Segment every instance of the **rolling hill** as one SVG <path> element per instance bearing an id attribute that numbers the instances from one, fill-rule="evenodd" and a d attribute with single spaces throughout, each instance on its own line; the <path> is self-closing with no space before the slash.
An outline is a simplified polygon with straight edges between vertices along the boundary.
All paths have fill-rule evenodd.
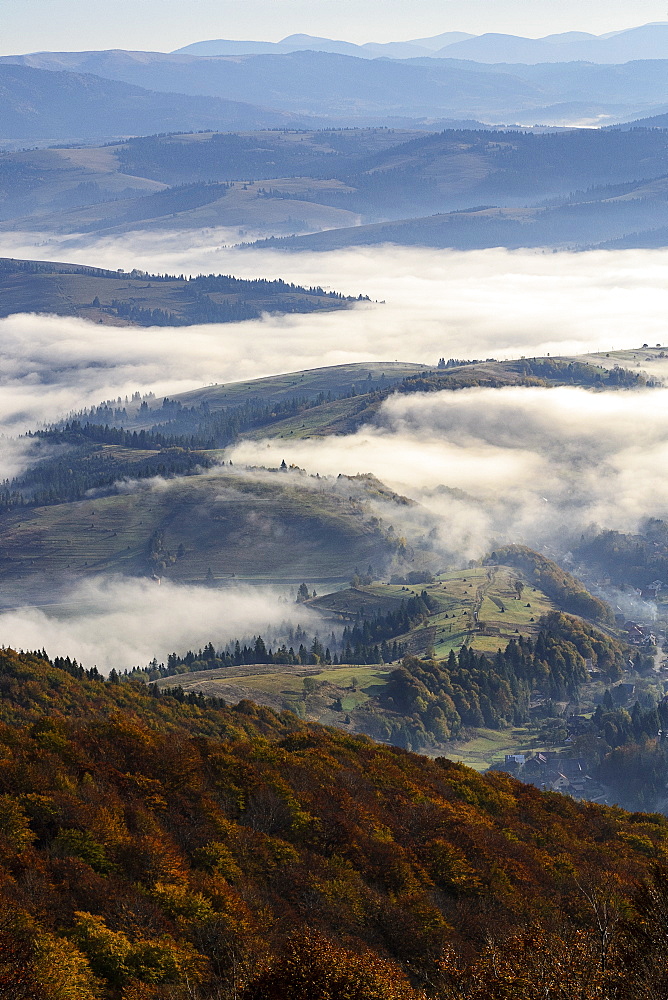
<path id="1" fill-rule="evenodd" d="M 43 72 L 51 70 L 90 74 L 154 91 L 204 96 L 275 108 L 299 116 L 313 115 L 339 120 L 337 124 L 372 124 L 369 118 L 389 125 L 391 117 L 474 117 L 473 108 L 485 109 L 484 116 L 498 115 L 501 110 L 528 102 L 540 104 L 540 92 L 536 87 L 502 73 L 492 74 L 438 64 L 423 66 L 400 61 L 359 59 L 348 55 L 307 51 L 279 54 L 200 58 L 192 56 L 115 51 L 107 52 L 37 54 L 24 57 L 4 57 L 4 73 L 17 63 L 26 75 L 32 66 Z M 145 133 L 156 132 L 157 128 L 148 128 Z"/>
<path id="2" fill-rule="evenodd" d="M 477 387 L 577 385 L 595 389 L 645 388 L 660 385 L 666 369 L 658 349 L 612 353 L 582 358 L 538 358 L 509 361 L 443 361 L 437 366 L 423 366 L 406 363 L 360 363 L 286 374 L 246 382 L 215 384 L 158 401 L 153 397 L 141 400 L 139 395 L 123 405 L 114 399 L 75 414 L 40 436 L 66 442 L 68 438 L 131 447 L 177 447 L 209 449 L 225 448 L 241 437 L 307 437 L 351 432 L 364 423 L 373 423 L 380 405 L 393 393 L 432 392 Z M 651 375 L 641 369 L 637 356 L 650 363 Z"/>
<path id="3" fill-rule="evenodd" d="M 357 566 L 388 565 L 401 542 L 379 520 L 374 504 L 379 500 L 399 514 L 406 501 L 385 490 L 379 493 L 374 484 L 364 479 L 336 482 L 280 470 L 235 470 L 228 466 L 217 470 L 153 483 L 150 478 L 109 487 L 93 498 L 10 510 L 2 516 L 3 540 L 0 549 L 0 587 L 5 605 L 14 603 L 12 588 L 19 585 L 42 587 L 44 579 L 73 578 L 105 573 L 164 577 L 175 581 L 223 584 L 238 581 L 298 583 L 304 581 L 342 583 L 350 580 Z M 105 462 L 126 461 L 126 456 L 110 447 L 104 453 Z M 132 468 L 123 468 L 119 475 L 132 476 Z"/>
<path id="4" fill-rule="evenodd" d="M 295 658 L 278 653 L 254 664 L 246 659 L 219 666 L 220 658 L 172 654 L 168 670 L 160 669 L 155 678 L 164 691 L 177 683 L 187 692 L 200 692 L 234 702 L 247 698 L 278 710 L 290 709 L 308 720 L 344 728 L 431 753 L 453 753 L 453 739 L 462 754 L 477 729 L 487 727 L 501 731 L 499 748 L 512 742 L 509 725 L 520 726 L 513 738 L 518 741 L 536 739 L 525 726 L 543 727 L 542 719 L 561 715 L 572 701 L 581 709 L 593 710 L 610 680 L 618 680 L 627 669 L 630 650 L 615 631 L 610 635 L 611 610 L 585 591 L 584 586 L 552 562 L 525 548 L 521 566 L 512 547 L 488 557 L 484 565 L 431 574 L 408 573 L 405 578 L 395 575 L 392 583 L 357 579 L 353 587 L 307 600 L 305 606 L 322 614 L 321 626 L 310 624 L 320 636 L 320 654 Z M 567 643 L 531 681 L 531 703 L 517 686 L 526 666 L 519 672 L 510 700 L 495 686 L 497 701 L 489 688 L 490 676 L 477 683 L 490 704 L 470 715 L 466 698 L 461 699 L 458 685 L 468 690 L 470 678 L 446 681 L 444 674 L 454 672 L 458 657 L 459 668 L 501 673 L 497 652 L 504 649 L 512 661 L 518 643 L 541 647 L 548 635 Z M 442 680 L 430 690 L 437 695 L 445 683 L 457 709 L 448 722 L 438 723 L 439 713 L 393 689 L 398 679 L 396 673 L 409 659 L 408 671 L 419 670 L 418 661 L 438 663 Z M 584 657 L 595 648 L 591 662 L 598 671 L 594 682 L 577 656 L 568 668 L 564 667 L 576 647 Z M 557 613 L 565 608 L 575 608 L 598 621 L 597 627 Z M 554 711 L 546 705 L 550 698 L 561 703 Z M 414 734 L 406 744 L 406 725 Z M 319 648 L 317 638 L 309 649 Z M 513 673 L 509 662 L 504 669 Z"/>
<path id="5" fill-rule="evenodd" d="M 428 537 L 407 543 L 401 525 L 411 501 L 397 495 L 372 476 L 321 478 L 294 468 L 253 469 L 219 464 L 226 457 L 223 449 L 245 437 L 285 439 L 351 433 L 364 424 L 373 425 L 382 402 L 393 392 L 433 392 L 474 387 L 581 385 L 601 390 L 634 389 L 657 384 L 640 370 L 621 369 L 616 355 L 579 360 L 550 358 L 455 364 L 440 368 L 398 363 L 346 365 L 245 382 L 210 386 L 170 399 L 137 398 L 105 402 L 33 435 L 34 465 L 0 490 L 0 588 L 5 606 L 15 605 L 18 591 L 50 591 L 60 580 L 108 573 L 163 577 L 176 581 L 227 585 L 233 581 L 345 584 L 358 571 L 406 572 L 415 564 L 434 570 L 436 557 Z M 657 379 L 663 370 L 659 348 L 639 354 L 643 363 L 649 354 Z"/>
<path id="6" fill-rule="evenodd" d="M 347 245 L 348 240 L 363 242 L 391 241 L 441 246 L 589 245 L 660 225 L 665 207 L 664 189 L 668 133 L 660 129 L 578 130 L 550 134 L 450 129 L 437 133 L 382 129 L 313 132 L 211 133 L 143 137 L 107 147 L 34 151 L 0 155 L 0 229 L 77 235 L 82 242 L 94 234 L 116 235 L 134 231 L 218 230 L 221 242 L 251 241 L 263 237 L 318 233 L 308 245 Z"/>
<path id="7" fill-rule="evenodd" d="M 317 402 L 320 396 L 331 397 L 321 405 L 331 405 L 334 400 L 356 399 L 370 392 L 388 390 L 410 376 L 434 371 L 433 367 L 413 363 L 391 362 L 370 362 L 331 366 L 298 372 L 282 374 L 260 379 L 207 386 L 174 396 L 173 401 L 184 406 L 198 407 L 205 403 L 211 413 L 245 403 L 257 403 L 272 407 L 298 399 L 307 399 Z M 159 415 L 150 412 L 140 419 L 147 429 L 158 422 Z"/>
<path id="8" fill-rule="evenodd" d="M 184 326 L 200 323 L 234 322 L 258 317 L 265 312 L 290 313 L 335 309 L 350 306 L 354 300 L 316 288 L 307 288 L 279 281 L 250 281 L 222 275 L 211 275 L 188 279 L 137 272 L 112 271 L 78 265 L 44 261 L 28 261 L 0 258 L 0 317 L 23 312 L 78 316 L 93 322 L 115 325 L 160 326 Z"/>
<path id="9" fill-rule="evenodd" d="M 349 189 L 338 177 L 354 170 L 370 155 L 420 134 L 399 130 L 367 129 L 330 132 L 271 131 L 258 133 L 208 133 L 157 136 L 90 149 L 56 149 L 0 154 L 0 217 L 8 229 L 82 233 L 112 229 L 116 231 L 157 228 L 233 227 L 237 239 L 247 233 L 308 231 L 354 224 L 360 216 L 345 206 L 326 203 Z"/>
<path id="10" fill-rule="evenodd" d="M 609 127 L 617 130 L 625 130 L 643 128 L 665 129 L 668 128 L 668 113 L 664 113 L 626 123 L 621 124 L 614 126 Z"/>
<path id="11" fill-rule="evenodd" d="M 221 39 L 195 42 L 174 51 L 178 54 L 188 54 L 200 56 L 275 53 L 283 53 L 304 50 L 332 52 L 357 56 L 363 58 L 407 58 L 432 54 L 447 44 L 473 36 L 463 32 L 452 31 L 435 37 L 403 42 L 375 43 L 371 42 L 360 45 L 344 41 L 319 37 L 301 33 L 288 36 L 277 43 L 257 41 L 240 41 Z"/>
<path id="12" fill-rule="evenodd" d="M 557 606 L 545 593 L 527 583 L 523 599 L 518 598 L 515 581 L 528 579 L 523 573 L 506 565 L 441 572 L 429 582 L 411 584 L 378 582 L 358 585 L 308 600 L 306 604 L 324 617 L 319 631 L 323 638 L 333 631 L 400 611 L 408 600 L 426 596 L 429 607 L 407 631 L 401 623 L 390 637 L 387 661 L 363 662 L 361 646 L 351 643 L 352 656 L 345 657 L 345 638 L 341 643 L 341 664 L 297 665 L 280 664 L 232 666 L 207 670 L 202 662 L 190 673 L 185 665 L 176 667 L 177 676 L 163 676 L 157 683 L 165 690 L 177 683 L 187 692 L 196 691 L 234 703 L 246 698 L 279 710 L 289 709 L 309 720 L 379 736 L 379 716 L 392 719 L 382 695 L 402 655 L 433 657 L 445 662 L 451 650 L 459 651 L 462 647 L 492 654 L 520 635 L 534 639 L 539 635 L 541 619 Z M 305 693 L 303 681 L 308 676 L 315 681 Z M 392 643 L 399 647 L 399 654 L 392 656 Z M 339 648 L 329 639 L 332 655 Z M 436 744 L 442 752 L 445 746 L 436 739 Z"/>
<path id="13" fill-rule="evenodd" d="M 667 178 L 663 176 L 646 181 L 598 187 L 563 198 L 550 199 L 546 205 L 525 207 L 501 207 L 484 205 L 472 209 L 353 227 L 346 229 L 287 237 L 270 237 L 253 245 L 286 250 L 326 251 L 353 246 L 366 246 L 386 243 L 467 250 L 501 246 L 513 249 L 528 247 L 550 247 L 564 249 L 589 249 L 597 245 L 607 248 L 656 247 L 665 245 L 665 228 L 668 221 Z"/>
<path id="14" fill-rule="evenodd" d="M 130 135 L 179 130 L 292 127 L 306 124 L 305 119 L 241 102 L 213 97 L 205 98 L 177 93 L 159 93 L 120 81 L 105 79 L 90 74 L 62 70 L 50 71 L 6 63 L 0 66 L 0 127 L 4 144 L 39 142 L 97 142 Z"/>

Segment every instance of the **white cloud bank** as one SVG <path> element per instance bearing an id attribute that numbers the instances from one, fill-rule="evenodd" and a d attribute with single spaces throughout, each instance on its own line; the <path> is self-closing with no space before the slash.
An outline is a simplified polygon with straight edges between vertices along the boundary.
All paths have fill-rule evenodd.
<path id="1" fill-rule="evenodd" d="M 21 315 L 0 320 L 0 432 L 13 433 L 105 399 L 139 390 L 168 394 L 208 384 L 346 362 L 396 360 L 435 363 L 439 357 L 509 357 L 605 350 L 666 341 L 668 250 L 549 254 L 492 250 L 467 253 L 386 247 L 315 255 L 221 249 L 182 233 L 172 238 L 136 235 L 68 250 L 54 242 L 45 249 L 3 236 L 0 254 L 180 273 L 214 272 L 283 278 L 383 300 L 385 305 L 363 305 L 351 311 L 312 316 L 267 317 L 254 322 L 175 329 L 108 328 L 75 319 Z M 234 460 L 276 465 L 282 458 L 320 474 L 373 472 L 394 487 L 422 501 L 429 513 L 405 509 L 403 528 L 416 539 L 432 531 L 435 550 L 467 557 L 480 556 L 495 539 L 557 544 L 591 521 L 628 530 L 645 514 L 666 515 L 668 505 L 663 474 L 668 458 L 668 391 L 592 393 L 574 389 L 479 390 L 393 398 L 385 404 L 379 424 L 347 437 L 288 443 L 241 443 L 234 451 Z M 73 612 L 65 618 L 35 608 L 1 614 L 2 641 L 73 656 L 106 669 L 164 657 L 169 651 L 261 627 L 273 617 L 265 598 L 219 592 L 155 586 L 141 581 L 101 581 L 75 592 Z M 14 474 L 22 461 L 14 445 L 2 449 L 1 476 Z M 441 485 L 465 490 L 473 500 L 443 491 Z"/>
<path id="2" fill-rule="evenodd" d="M 562 546 L 591 524 L 631 531 L 644 516 L 668 516 L 668 485 L 664 474 L 668 463 L 668 389 L 593 393 L 579 388 L 531 388 L 513 387 L 392 396 L 382 406 L 375 426 L 364 426 L 354 434 L 323 439 L 242 441 L 230 453 L 235 463 L 278 464 L 282 459 L 323 475 L 372 472 L 397 490 L 418 500 L 432 512 L 443 550 L 468 558 L 481 556 L 495 540 Z M 414 537 L 430 528 L 419 514 L 405 512 Z M 440 487 L 465 491 L 469 498 L 456 497 Z"/>
<path id="3" fill-rule="evenodd" d="M 149 580 L 98 577 L 74 585 L 58 597 L 59 604 L 50 608 L 30 607 L 0 612 L 0 632 L 3 646 L 26 649 L 45 648 L 50 655 L 71 656 L 88 667 L 95 665 L 105 673 L 114 668 L 119 670 L 145 665 L 155 657 L 164 663 L 172 650 L 182 653 L 189 648 L 198 649 L 211 640 L 217 648 L 237 637 L 242 638 L 280 628 L 285 621 L 308 627 L 315 617 L 306 608 L 281 600 L 277 591 L 266 588 L 247 588 L 213 589 L 177 585 L 163 581 L 161 585 Z"/>
<path id="4" fill-rule="evenodd" d="M 291 254 L 263 251 L 241 251 L 187 243 L 189 234 L 179 234 L 179 241 L 134 233 L 131 238 L 102 241 L 68 254 L 62 246 L 49 246 L 49 255 L 102 266 L 138 267 L 179 273 L 222 272 L 247 277 L 281 277 L 308 285 L 319 284 L 352 294 L 362 292 L 385 303 L 326 314 L 271 317 L 245 323 L 177 328 L 110 328 L 71 318 L 17 315 L 0 320 L 0 430 L 23 429 L 93 403 L 137 390 L 171 394 L 204 385 L 340 363 L 393 360 L 433 364 L 440 357 L 510 357 L 573 353 L 663 342 L 666 337 L 668 251 L 630 251 L 559 254 L 495 250 L 463 252 L 384 247 L 319 254 Z M 21 244 L 14 234 L 3 234 L 0 254 L 46 257 L 45 248 Z"/>

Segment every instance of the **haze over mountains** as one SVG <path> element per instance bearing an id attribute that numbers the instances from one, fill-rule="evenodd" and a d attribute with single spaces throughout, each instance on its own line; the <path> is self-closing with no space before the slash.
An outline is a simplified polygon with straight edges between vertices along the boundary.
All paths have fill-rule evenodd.
<path id="1" fill-rule="evenodd" d="M 0 67 L 0 115 L 1 145 L 9 146 L 60 141 L 97 142 L 123 135 L 212 128 L 216 129 L 300 127 L 313 122 L 298 116 L 215 97 L 202 97 L 162 93 L 92 75 L 68 72 L 47 72 L 24 66 L 5 65 Z"/>
<path id="2" fill-rule="evenodd" d="M 282 43 L 201 42 L 170 53 L 116 50 L 19 54 L 3 56 L 0 79 L 4 108 L 1 120 L 3 142 L 107 139 L 156 131 L 188 131 L 210 128 L 342 127 L 376 125 L 443 127 L 454 119 L 499 124 L 563 126 L 607 124 L 664 113 L 668 107 L 668 23 L 630 29 L 610 37 L 582 38 L 579 32 L 533 40 L 499 35 L 452 37 L 458 32 L 410 43 L 366 47 L 297 35 Z M 79 123 L 68 115 L 68 102 L 75 97 L 83 112 Z M 103 85 L 99 78 L 143 89 L 146 93 Z M 46 78 L 28 70 L 60 73 Z M 215 98 L 204 102 L 186 98 Z"/>
<path id="3" fill-rule="evenodd" d="M 176 50 L 177 53 L 205 56 L 295 52 L 308 49 L 356 56 L 369 59 L 382 57 L 403 59 L 424 56 L 435 58 L 454 58 L 480 62 L 541 63 L 579 61 L 599 63 L 621 63 L 639 59 L 668 59 L 668 22 L 659 22 L 596 36 L 587 32 L 571 31 L 534 38 L 499 33 L 471 34 L 453 31 L 430 37 L 403 42 L 354 44 L 349 42 L 301 34 L 293 34 L 276 43 L 261 41 L 210 40 L 192 43 Z"/>
<path id="4" fill-rule="evenodd" d="M 322 250 L 384 242 L 465 249 L 501 246 L 587 247 L 635 235 L 646 244 L 648 231 L 667 225 L 668 130 L 640 127 L 632 129 L 575 130 L 543 134 L 515 131 L 450 129 L 437 133 L 395 129 L 302 130 L 154 136 L 87 149 L 54 149 L 9 153 L 0 158 L 0 232 L 70 235 L 81 247 L 99 235 L 117 238 L 133 232 L 163 234 L 211 229 L 222 244 L 282 237 L 277 248 Z"/>

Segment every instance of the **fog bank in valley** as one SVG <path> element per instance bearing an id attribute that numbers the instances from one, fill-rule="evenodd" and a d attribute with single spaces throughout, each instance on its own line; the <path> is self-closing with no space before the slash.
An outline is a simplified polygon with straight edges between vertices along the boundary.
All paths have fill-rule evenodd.
<path id="1" fill-rule="evenodd" d="M 396 490 L 419 501 L 435 519 L 410 508 L 402 513 L 401 527 L 414 538 L 434 532 L 442 552 L 477 559 L 496 542 L 509 541 L 562 548 L 592 524 L 632 531 L 643 517 L 668 515 L 668 489 L 663 471 L 668 461 L 668 390 L 660 389 L 626 392 L 592 392 L 577 388 L 516 388 L 477 389 L 391 396 L 383 405 L 374 424 L 361 427 L 356 433 L 323 439 L 243 441 L 230 451 L 234 463 L 277 465 L 282 459 L 323 475 L 372 472 Z"/>
<path id="2" fill-rule="evenodd" d="M 100 576 L 65 587 L 55 599 L 60 603 L 51 607 L 28 607 L 0 612 L 0 633 L 3 645 L 25 649 L 45 648 L 50 655 L 71 656 L 87 667 L 95 665 L 106 674 L 113 666 L 118 670 L 145 665 L 155 657 L 164 663 L 172 650 L 183 654 L 188 648 L 198 649 L 211 640 L 218 649 L 232 639 L 248 637 L 278 629 L 285 622 L 306 628 L 317 619 L 315 615 L 269 588 L 239 587 L 224 589 L 177 585 L 164 581 L 159 585 L 153 580 Z"/>
<path id="3" fill-rule="evenodd" d="M 264 251 L 242 251 L 208 245 L 188 246 L 188 234 L 180 234 L 178 240 L 132 237 L 98 242 L 77 250 L 21 244 L 16 234 L 2 234 L 0 254 L 59 257 L 102 266 L 166 270 L 179 273 L 222 272 L 249 278 L 263 276 L 331 287 L 348 294 L 366 293 L 379 304 L 361 304 L 351 311 L 317 315 L 269 316 L 245 323 L 174 328 L 111 328 L 68 317 L 15 315 L 0 320 L 0 432 L 18 432 L 87 405 L 136 391 L 170 395 L 198 386 L 346 362 L 403 360 L 432 365 L 441 357 L 475 358 L 572 353 L 664 341 L 668 288 L 665 281 L 668 251 L 628 251 L 569 254 L 491 250 L 466 253 L 393 247 L 365 248 L 327 254 L 293 254 Z"/>
<path id="4" fill-rule="evenodd" d="M 175 328 L 106 327 L 67 317 L 17 315 L 0 319 L 0 434 L 4 435 L 0 476 L 11 477 L 31 462 L 31 442 L 16 442 L 16 434 L 104 400 L 152 391 L 158 397 L 205 385 L 348 362 L 401 360 L 434 365 L 439 358 L 500 358 L 585 352 L 665 342 L 668 251 L 628 251 L 569 254 L 492 250 L 465 253 L 391 247 L 365 248 L 326 254 L 294 254 L 221 248 L 208 233 L 189 243 L 189 233 L 172 237 L 141 235 L 73 244 L 55 240 L 46 246 L 3 233 L 0 254 L 175 273 L 231 273 L 243 277 L 275 277 L 376 299 L 345 312 L 317 315 L 268 316 L 248 323 Z M 236 465 L 279 465 L 283 459 L 320 475 L 371 473 L 420 503 L 414 507 L 379 504 L 379 513 L 405 535 L 421 559 L 424 552 L 446 563 L 481 557 L 497 542 L 518 541 L 560 552 L 591 523 L 631 531 L 644 515 L 666 516 L 668 506 L 663 471 L 668 460 L 668 389 L 595 393 L 574 388 L 504 388 L 393 396 L 384 403 L 374 424 L 349 435 L 320 440 L 239 442 L 230 453 Z M 58 598 L 68 609 L 26 608 L 0 613 L 0 641 L 23 648 L 45 647 L 53 655 L 69 655 L 105 670 L 165 658 L 169 652 L 259 631 L 294 614 L 306 626 L 304 611 L 263 590 L 212 590 L 145 581 L 102 578 L 72 586 Z"/>

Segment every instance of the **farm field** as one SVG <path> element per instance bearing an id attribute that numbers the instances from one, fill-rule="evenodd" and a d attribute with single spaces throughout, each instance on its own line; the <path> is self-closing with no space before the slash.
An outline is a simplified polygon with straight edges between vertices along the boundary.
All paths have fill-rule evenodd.
<path id="1" fill-rule="evenodd" d="M 537 726 L 524 726 L 503 730 L 479 729 L 470 740 L 455 743 L 447 748 L 443 755 L 451 759 L 462 763 L 478 771 L 485 771 L 494 764 L 503 762 L 506 755 L 525 753 L 527 755 L 546 749 L 541 738 L 544 735 Z"/>
<path id="2" fill-rule="evenodd" d="M 539 617 L 555 607 L 541 592 L 524 582 L 516 570 L 503 566 L 490 566 L 442 573 L 430 583 L 412 585 L 374 583 L 368 586 L 351 587 L 308 600 L 305 605 L 323 614 L 321 635 L 400 609 L 403 600 L 426 593 L 437 608 L 427 619 L 397 640 L 410 654 L 444 657 L 465 644 L 476 650 L 495 652 L 513 637 L 537 635 Z M 261 664 L 177 673 L 160 679 L 157 684 L 163 689 L 180 685 L 185 692 L 199 692 L 235 703 L 245 699 L 279 710 L 289 709 L 306 720 L 344 728 L 351 732 L 376 732 L 379 715 L 392 719 L 392 713 L 380 708 L 378 700 L 398 663 L 354 664 L 338 665 L 299 665 Z M 471 734 L 473 738 L 456 743 L 436 744 L 426 752 L 432 755 L 448 755 L 482 771 L 508 754 L 542 746 L 545 736 L 539 727 L 526 726 L 499 730 L 481 729 Z M 518 584 L 523 584 L 522 597 L 518 598 Z"/>
<path id="3" fill-rule="evenodd" d="M 529 584 L 518 570 L 502 566 L 449 571 L 439 574 L 429 583 L 409 585 L 378 583 L 321 597 L 308 603 L 351 621 L 360 615 L 368 616 L 393 610 L 400 606 L 401 600 L 420 595 L 424 591 L 439 607 L 426 621 L 398 640 L 406 645 L 409 652 L 420 655 L 431 649 L 437 658 L 442 659 L 465 644 L 478 651 L 494 652 L 518 634 L 528 636 L 537 634 L 539 618 L 556 607 L 541 591 Z M 518 597 L 518 585 L 522 593 Z"/>
<path id="4" fill-rule="evenodd" d="M 163 689 L 179 685 L 185 692 L 198 691 L 210 696 L 221 697 L 230 703 L 246 699 L 280 710 L 289 709 L 305 719 L 329 725 L 346 725 L 347 714 L 361 707 L 382 689 L 394 665 L 353 665 L 319 667 L 259 664 L 245 667 L 233 667 L 165 677 L 157 683 Z M 357 728 L 348 720 L 352 732 Z M 332 707 L 337 701 L 341 707 Z"/>

